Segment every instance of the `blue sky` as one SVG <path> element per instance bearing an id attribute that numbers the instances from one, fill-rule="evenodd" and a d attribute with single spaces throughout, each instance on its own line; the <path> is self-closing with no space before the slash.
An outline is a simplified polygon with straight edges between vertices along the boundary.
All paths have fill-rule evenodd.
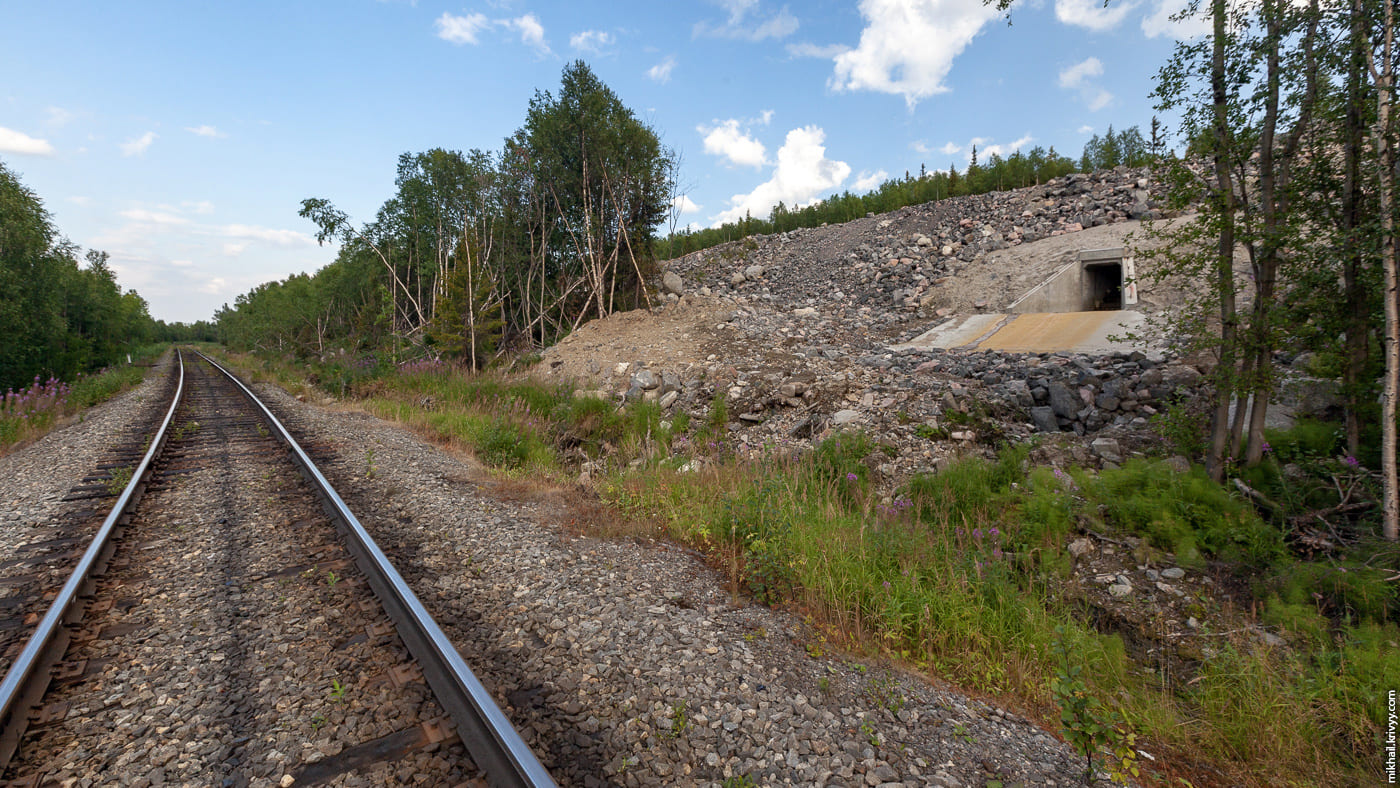
<path id="1" fill-rule="evenodd" d="M 848 189 L 861 192 L 908 169 L 964 167 L 974 142 L 980 157 L 1043 145 L 1076 158 L 1093 132 L 1150 123 L 1152 79 L 1178 37 L 1198 33 L 1165 20 L 1175 1 L 1039 0 L 1018 5 L 1011 26 L 977 0 L 815 0 L 782 4 L 768 0 L 579 3 L 523 0 L 172 3 L 45 1 L 8 5 L 0 38 L 0 159 L 43 199 L 59 230 L 75 244 L 109 251 L 120 282 L 147 297 L 154 317 L 176 322 L 210 318 L 218 307 L 262 282 L 320 268 L 334 259 L 334 247 L 317 247 L 311 224 L 295 215 L 303 197 L 325 196 L 363 222 L 391 195 L 397 155 L 434 148 L 495 150 L 520 125 L 534 90 L 556 90 L 563 66 L 580 57 L 683 158 L 680 225 L 706 226 L 750 212 L 763 217 L 780 198 L 791 207 Z"/>

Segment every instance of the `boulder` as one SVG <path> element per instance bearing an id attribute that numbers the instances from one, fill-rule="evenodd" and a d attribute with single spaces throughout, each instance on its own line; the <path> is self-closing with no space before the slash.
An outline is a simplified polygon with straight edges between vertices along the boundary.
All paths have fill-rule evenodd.
<path id="1" fill-rule="evenodd" d="M 662 282 L 662 291 L 679 296 L 684 294 L 684 285 L 680 276 L 672 271 L 668 271 L 663 275 Z"/>
<path id="2" fill-rule="evenodd" d="M 1049 406 L 1035 406 L 1029 410 L 1037 431 L 1045 433 L 1060 431 L 1053 408 Z"/>

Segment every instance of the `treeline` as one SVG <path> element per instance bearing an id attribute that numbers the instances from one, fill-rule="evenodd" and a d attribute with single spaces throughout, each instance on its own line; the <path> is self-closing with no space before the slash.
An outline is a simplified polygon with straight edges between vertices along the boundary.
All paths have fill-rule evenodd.
<path id="1" fill-rule="evenodd" d="M 81 374 L 122 360 L 130 348 L 153 341 L 160 332 L 171 330 L 150 318 L 146 302 L 133 290 L 122 291 L 108 263 L 108 254 L 96 250 L 88 251 L 80 263 L 80 248 L 59 236 L 40 198 L 22 184 L 12 171 L 0 161 L 0 339 L 0 389 L 23 389 L 37 377 L 71 381 Z"/>
<path id="2" fill-rule="evenodd" d="M 746 237 L 847 222 L 873 213 L 877 214 L 948 198 L 1032 186 L 1075 171 L 1075 162 L 1050 148 L 1035 147 L 1028 154 L 1017 151 L 1004 158 L 995 153 L 984 163 L 979 163 L 975 145 L 969 165 L 962 173 L 953 165 L 946 172 L 921 170 L 917 177 L 906 172 L 903 178 L 887 180 L 875 190 L 861 196 L 848 191 L 800 208 L 779 203 L 767 217 L 752 217 L 710 228 L 680 230 L 659 241 L 657 246 L 661 259 L 668 259 Z"/>
<path id="3" fill-rule="evenodd" d="M 1121 166 L 1140 167 L 1162 158 L 1169 152 L 1158 120 L 1153 118 L 1149 140 L 1136 126 L 1115 132 L 1111 124 L 1103 136 L 1095 134 L 1086 145 L 1078 163 L 1050 148 L 1034 147 L 1027 154 L 1018 150 L 1005 158 L 995 153 L 981 164 L 974 145 L 967 168 L 961 174 L 954 165 L 945 172 L 921 170 L 917 177 L 906 172 L 902 179 L 890 179 L 868 194 L 856 195 L 849 191 L 798 209 L 779 203 L 767 217 L 749 217 L 712 228 L 677 231 L 657 243 L 660 258 L 668 259 L 746 237 L 839 223 L 951 197 L 980 194 L 1032 186 L 1078 171 L 1089 172 Z"/>
<path id="4" fill-rule="evenodd" d="M 647 303 L 646 282 L 656 271 L 655 231 L 666 216 L 676 159 L 657 137 L 581 60 L 564 68 L 558 95 L 538 91 L 529 103 L 524 123 L 497 152 L 437 150 L 400 155 L 394 192 L 371 221 L 359 224 L 324 198 L 304 199 L 300 215 L 316 223 L 319 240 L 342 243 L 335 261 L 316 273 L 261 285 L 220 310 L 215 318 L 222 341 L 237 349 L 267 349 L 306 355 L 335 351 L 380 352 L 397 361 L 442 356 L 458 358 L 477 368 L 490 362 L 507 342 L 547 346 L 586 320 Z"/>

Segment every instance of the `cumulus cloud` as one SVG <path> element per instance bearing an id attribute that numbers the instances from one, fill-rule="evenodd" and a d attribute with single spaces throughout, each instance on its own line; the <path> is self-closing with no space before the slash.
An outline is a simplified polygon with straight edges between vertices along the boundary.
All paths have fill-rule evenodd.
<path id="1" fill-rule="evenodd" d="M 939 151 L 945 155 L 953 155 L 963 150 L 962 146 L 950 141 L 942 146 Z"/>
<path id="2" fill-rule="evenodd" d="M 702 210 L 702 206 L 698 205 L 687 195 L 682 194 L 676 196 L 672 201 L 672 208 L 675 213 L 681 215 L 685 214 L 696 213 Z"/>
<path id="3" fill-rule="evenodd" d="M 435 22 L 438 37 L 451 43 L 475 45 L 479 43 L 479 34 L 491 25 L 490 21 L 485 15 L 478 12 L 462 16 L 458 16 L 445 12 Z"/>
<path id="4" fill-rule="evenodd" d="M 1082 126 L 1077 130 L 1079 134 L 1091 134 L 1094 130 L 1094 126 L 1086 124 Z"/>
<path id="5" fill-rule="evenodd" d="M 861 0 L 860 11 L 866 22 L 858 47 L 834 56 L 835 68 L 829 84 L 836 90 L 867 90 L 902 95 L 911 109 L 922 99 L 948 90 L 944 83 L 953 61 L 990 20 L 997 18 L 999 11 L 982 0 Z"/>
<path id="6" fill-rule="evenodd" d="M 445 12 L 434 22 L 438 38 L 459 45 L 478 45 L 483 32 L 492 28 L 504 29 L 518 34 L 522 43 L 532 47 L 542 56 L 553 54 L 545 39 L 544 28 L 535 15 L 530 12 L 520 17 L 491 19 L 478 12 L 460 16 Z"/>
<path id="7" fill-rule="evenodd" d="M 121 144 L 120 147 L 123 155 L 128 157 L 143 155 L 158 136 L 156 133 L 148 131 L 140 137 L 133 139 Z"/>
<path id="8" fill-rule="evenodd" d="M 1077 91 L 1092 111 L 1097 111 L 1112 102 L 1113 94 L 1097 85 L 1097 78 L 1103 75 L 1104 67 L 1097 57 L 1091 57 L 1061 71 L 1058 77 L 1059 87 Z"/>
<path id="9" fill-rule="evenodd" d="M 766 147 L 740 128 L 740 121 L 735 118 L 717 122 L 713 127 L 698 126 L 697 131 L 704 135 L 704 152 L 722 157 L 731 165 L 757 168 L 766 164 Z"/>
<path id="10" fill-rule="evenodd" d="M 1034 136 L 1027 134 L 1009 143 L 985 145 L 987 141 L 983 138 L 976 138 L 976 144 L 984 146 L 979 149 L 979 156 L 988 157 L 995 155 L 1006 157 L 1034 141 Z"/>
<path id="11" fill-rule="evenodd" d="M 599 54 L 616 42 L 613 34 L 605 31 L 587 30 L 571 35 L 570 40 L 571 47 L 578 51 Z"/>
<path id="12" fill-rule="evenodd" d="M 228 136 L 224 133 L 219 131 L 216 127 L 209 125 L 201 125 L 196 127 L 186 127 L 185 130 L 195 135 L 210 138 L 220 138 Z"/>
<path id="13" fill-rule="evenodd" d="M 533 48 L 542 56 L 552 54 L 551 50 L 544 38 L 544 29 L 536 16 L 532 13 L 528 13 L 522 16 L 511 19 L 501 20 L 499 24 L 519 34 L 521 42 Z"/>
<path id="14" fill-rule="evenodd" d="M 21 132 L 0 126 L 0 153 L 6 153 L 18 155 L 51 156 L 55 152 L 53 146 L 46 140 L 31 137 Z"/>
<path id="15" fill-rule="evenodd" d="M 694 37 L 707 36 L 737 39 L 757 42 L 769 38 L 781 39 L 797 31 L 800 23 L 785 5 L 774 13 L 766 13 L 761 10 L 759 0 L 718 0 L 718 4 L 729 13 L 723 24 L 702 21 L 693 26 Z"/>
<path id="16" fill-rule="evenodd" d="M 1060 22 L 1098 32 L 1106 31 L 1118 25 L 1136 6 L 1136 2 L 1126 1 L 1115 2 L 1106 6 L 1101 0 L 1056 0 L 1055 7 L 1056 17 Z"/>
<path id="17" fill-rule="evenodd" d="M 646 73 L 649 79 L 662 84 L 669 82 L 673 70 L 676 65 L 676 59 L 669 55 L 660 62 L 650 68 Z"/>
<path id="18" fill-rule="evenodd" d="M 730 207 L 711 219 L 714 226 L 742 219 L 746 214 L 766 218 L 780 201 L 791 207 L 799 207 L 811 202 L 824 192 L 839 187 L 851 173 L 851 167 L 845 162 L 828 159 L 825 154 L 824 131 L 815 125 L 789 131 L 784 145 L 778 151 L 776 164 L 769 180 L 759 185 L 750 193 L 736 195 L 729 200 Z"/>
<path id="19" fill-rule="evenodd" d="M 120 210 L 119 215 L 132 221 L 145 224 L 164 225 L 181 225 L 188 224 L 188 219 L 171 213 L 141 209 Z"/>
<path id="20" fill-rule="evenodd" d="M 872 173 L 867 171 L 862 171 L 857 177 L 853 185 L 856 191 L 861 192 L 868 192 L 878 187 L 888 179 L 888 174 L 885 170 L 881 169 Z"/>
<path id="21" fill-rule="evenodd" d="M 1192 39 L 1209 33 L 1211 29 L 1210 19 L 1199 15 L 1183 20 L 1174 20 L 1173 17 L 1181 13 L 1187 6 L 1187 0 L 1157 0 L 1152 11 L 1142 19 L 1141 28 L 1147 37 L 1168 37 L 1183 41 Z"/>
<path id="22" fill-rule="evenodd" d="M 1077 88 L 1083 86 L 1088 79 L 1102 75 L 1104 70 L 1101 61 L 1095 57 L 1091 57 L 1061 71 L 1058 78 L 1059 85 L 1063 88 Z"/>

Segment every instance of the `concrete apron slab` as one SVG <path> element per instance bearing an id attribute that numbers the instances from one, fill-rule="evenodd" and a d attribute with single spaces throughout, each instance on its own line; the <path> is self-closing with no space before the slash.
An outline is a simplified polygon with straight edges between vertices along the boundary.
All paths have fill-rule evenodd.
<path id="1" fill-rule="evenodd" d="M 1064 351 L 1088 353 L 1102 353 L 1133 350 L 1137 346 L 1126 341 L 1113 341 L 1108 337 L 1143 332 L 1146 326 L 1146 317 L 1136 310 L 1086 312 L 1003 314 L 980 314 L 950 321 L 928 331 L 907 343 L 890 347 L 891 350 L 924 349 L 990 350 L 1031 353 Z"/>

